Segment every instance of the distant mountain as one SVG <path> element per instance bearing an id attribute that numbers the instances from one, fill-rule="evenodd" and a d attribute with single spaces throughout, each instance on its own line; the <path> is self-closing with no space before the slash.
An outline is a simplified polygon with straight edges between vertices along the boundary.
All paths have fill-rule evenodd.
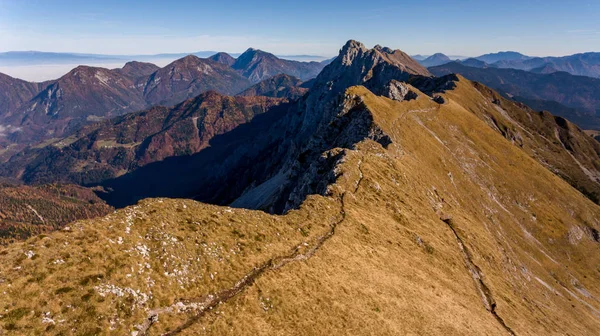
<path id="1" fill-rule="evenodd" d="M 530 70 L 530 72 L 541 74 L 548 74 L 552 73 L 559 72 L 553 65 L 548 63 L 540 67 L 536 68 Z"/>
<path id="2" fill-rule="evenodd" d="M 257 115 L 262 114 L 270 108 L 285 102 L 287 100 L 263 97 L 229 97 L 210 91 L 182 103 L 172 108 L 158 106 L 142 111 L 129 114 L 85 127 L 76 133 L 62 139 L 57 139 L 43 146 L 37 146 L 21 152 L 0 168 L 3 176 L 10 177 L 20 177 L 23 181 L 34 184 L 60 182 L 76 183 L 84 185 L 97 184 L 107 179 L 114 178 L 143 166 L 169 157 L 191 155 L 207 147 L 211 139 L 253 119 Z"/>
<path id="3" fill-rule="evenodd" d="M 145 101 L 149 104 L 173 105 L 207 91 L 213 90 L 223 94 L 227 94 L 232 95 L 240 92 L 250 86 L 250 82 L 230 67 L 224 64 L 208 59 L 203 59 L 190 55 L 175 61 L 150 75 L 145 85 L 143 94 Z"/>
<path id="4" fill-rule="evenodd" d="M 283 74 L 280 74 L 264 80 L 245 90 L 238 95 L 243 96 L 262 96 L 282 98 L 296 99 L 304 95 L 309 89 L 301 87 L 302 81 L 295 77 Z"/>
<path id="5" fill-rule="evenodd" d="M 545 69 L 546 72 L 551 71 L 563 71 L 575 75 L 600 78 L 600 53 L 593 52 L 560 57 L 538 57 L 526 59 L 508 60 L 504 60 L 491 64 L 491 66 L 502 68 L 510 68 L 531 71 L 535 69 L 536 73 L 540 71 L 540 69 Z"/>
<path id="6" fill-rule="evenodd" d="M 466 66 L 474 67 L 479 68 L 483 68 L 488 66 L 488 64 L 486 62 L 479 60 L 475 58 L 470 58 L 460 61 L 460 63 Z"/>
<path id="7" fill-rule="evenodd" d="M 250 49 L 237 59 L 225 53 L 211 54 L 207 60 L 190 54 L 161 68 L 149 63 L 134 61 L 127 63 L 123 68 L 111 70 L 97 67 L 79 66 L 57 80 L 43 83 L 31 83 L 0 75 L 0 114 L 0 143 L 5 149 L 0 152 L 0 159 L 5 159 L 25 145 L 54 138 L 60 138 L 86 124 L 146 108 L 151 105 L 173 105 L 210 90 L 229 95 L 237 94 L 264 79 L 280 74 L 300 77 L 304 80 L 314 78 L 328 62 L 302 62 L 283 60 L 269 53 L 254 49 Z M 291 89 L 287 97 L 298 97 L 305 89 Z M 88 57 L 89 55 L 77 55 L 77 57 Z M 30 57 L 38 57 L 37 52 Z"/>
<path id="8" fill-rule="evenodd" d="M 411 56 L 413 59 L 418 61 L 422 61 L 429 57 L 428 55 L 424 55 L 418 54 L 416 55 L 411 55 Z"/>
<path id="9" fill-rule="evenodd" d="M 310 79 L 316 77 L 326 64 L 319 62 L 300 62 L 281 59 L 272 54 L 256 49 L 250 48 L 238 57 L 232 67 L 240 72 L 243 76 L 247 78 L 253 83 L 257 83 L 263 80 L 278 74 L 285 74 L 297 77 L 303 80 Z"/>
<path id="10" fill-rule="evenodd" d="M 538 74 L 526 71 L 513 69 L 485 68 L 478 68 L 470 67 L 454 62 L 428 69 L 434 74 L 440 76 L 452 73 L 460 74 L 469 79 L 480 82 L 510 97 L 521 97 L 530 101 L 553 101 L 578 110 L 580 114 L 584 114 L 592 118 L 600 111 L 600 79 L 581 76 L 575 76 L 565 72 L 557 72 L 549 74 Z M 563 116 L 564 108 L 549 111 Z M 588 126 L 579 119 L 579 123 L 584 129 Z"/>
<path id="11" fill-rule="evenodd" d="M 504 51 L 502 52 L 486 54 L 477 57 L 475 58 L 479 60 L 489 64 L 495 63 L 499 61 L 524 61 L 532 58 L 517 52 L 511 51 Z"/>
<path id="12" fill-rule="evenodd" d="M 441 53 L 437 53 L 423 60 L 419 61 L 419 63 L 426 67 L 428 67 L 442 65 L 453 61 L 449 58 L 449 57 Z"/>
<path id="13" fill-rule="evenodd" d="M 235 62 L 235 58 L 228 54 L 223 52 L 220 52 L 208 58 L 210 59 L 219 63 L 220 63 L 224 64 L 228 66 L 232 66 Z"/>
<path id="14" fill-rule="evenodd" d="M 120 73 L 128 77 L 133 79 L 137 79 L 148 76 L 161 68 L 155 65 L 156 64 L 134 61 L 126 63 L 121 69 L 115 69 L 115 71 Z"/>
<path id="15" fill-rule="evenodd" d="M 1 116 L 0 123 L 7 124 L 22 128 L 22 132 L 15 133 L 12 138 L 17 142 L 41 140 L 48 137 L 59 137 L 87 122 L 138 110 L 147 106 L 143 96 L 144 85 L 137 86 L 135 80 L 138 76 L 130 72 L 131 77 L 120 72 L 106 69 L 83 66 L 76 68 L 58 80 L 50 84 L 26 104 Z"/>

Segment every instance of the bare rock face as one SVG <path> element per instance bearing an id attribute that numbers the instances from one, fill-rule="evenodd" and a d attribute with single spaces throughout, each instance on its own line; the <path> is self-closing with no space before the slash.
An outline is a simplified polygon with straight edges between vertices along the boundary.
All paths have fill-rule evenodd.
<path id="1" fill-rule="evenodd" d="M 339 177 L 335 168 L 343 159 L 347 150 L 353 149 L 356 143 L 369 139 L 378 143 L 386 149 L 392 142 L 390 136 L 384 132 L 374 120 L 374 116 L 360 96 L 345 93 L 338 107 L 336 115 L 326 128 L 310 141 L 298 158 L 291 169 L 292 175 L 296 174 L 296 180 L 285 204 L 284 212 L 296 208 L 311 194 L 326 194 L 328 186 L 334 182 Z"/>
<path id="2" fill-rule="evenodd" d="M 440 77 L 434 77 L 430 78 L 422 77 L 414 77 L 408 82 L 413 86 L 417 88 L 422 92 L 428 95 L 432 96 L 436 93 L 442 93 L 448 90 L 452 90 L 456 87 L 456 83 L 460 79 L 454 74 L 451 74 Z"/>
<path id="3" fill-rule="evenodd" d="M 340 94 L 351 86 L 362 85 L 373 91 L 379 91 L 393 79 L 404 83 L 415 77 L 432 77 L 429 71 L 405 53 L 399 50 L 394 50 L 377 46 L 373 49 L 369 49 L 359 42 L 351 40 L 344 45 L 339 54 L 320 74 L 312 85 L 311 92 L 305 99 L 306 111 L 301 128 L 301 133 L 310 133 L 319 125 L 321 120 L 326 122 L 331 118 L 336 106 L 329 105 Z"/>
<path id="4" fill-rule="evenodd" d="M 344 46 L 337 57 L 315 79 L 309 92 L 298 101 L 293 111 L 287 114 L 284 122 L 285 134 L 296 136 L 283 138 L 272 153 L 276 152 L 283 157 L 271 171 L 263 176 L 254 176 L 252 180 L 265 182 L 247 190 L 234 204 L 241 206 L 260 204 L 260 208 L 272 212 L 284 212 L 297 207 L 308 194 L 323 194 L 328 184 L 335 176 L 332 170 L 333 163 L 342 158 L 344 154 L 339 149 L 350 149 L 361 140 L 372 139 L 387 148 L 391 141 L 375 122 L 371 113 L 362 102 L 346 94 L 346 90 L 353 86 L 362 85 L 373 91 L 397 99 L 415 99 L 416 93 L 409 86 L 402 83 L 416 77 L 430 78 L 431 74 L 423 67 L 403 52 L 379 46 L 369 49 L 359 42 L 350 39 Z M 283 191 L 277 191 L 278 195 L 267 202 L 256 202 L 257 195 L 273 195 L 276 191 L 266 192 L 266 186 L 272 184 L 272 178 L 283 176 Z M 281 182 L 275 186 L 281 190 Z M 253 189 L 261 190 L 256 194 Z"/>
<path id="5" fill-rule="evenodd" d="M 392 80 L 386 85 L 384 87 L 382 92 L 375 92 L 378 94 L 389 98 L 398 101 L 412 100 L 417 98 L 418 95 L 412 88 L 409 84 L 403 83 L 396 80 Z"/>

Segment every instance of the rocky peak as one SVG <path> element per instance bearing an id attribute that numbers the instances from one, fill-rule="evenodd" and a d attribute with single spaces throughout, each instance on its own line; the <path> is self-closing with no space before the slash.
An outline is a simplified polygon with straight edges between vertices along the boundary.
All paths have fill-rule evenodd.
<path id="1" fill-rule="evenodd" d="M 233 64 L 232 67 L 239 70 L 247 68 L 253 64 L 261 61 L 265 58 L 271 59 L 278 60 L 278 58 L 272 54 L 263 51 L 258 49 L 250 48 L 243 53 L 239 56 Z"/>
<path id="2" fill-rule="evenodd" d="M 347 65 L 351 65 L 354 59 L 359 58 L 364 54 L 370 51 L 362 43 L 354 40 L 349 40 L 342 48 L 339 54 L 342 64 Z"/>
<path id="3" fill-rule="evenodd" d="M 385 91 L 384 86 L 389 84 L 392 79 L 401 82 L 406 82 L 413 77 L 424 77 L 428 78 L 432 76 L 427 69 L 422 66 L 405 53 L 399 50 L 393 50 L 379 46 L 369 50 L 360 42 L 353 40 L 349 40 L 340 51 L 339 56 L 326 66 L 316 79 L 311 90 L 305 98 L 307 112 L 302 123 L 302 132 L 311 133 L 323 119 L 326 123 L 331 117 L 330 112 L 335 109 L 330 105 L 334 101 L 336 96 L 342 93 L 351 86 L 362 85 L 373 91 L 381 92 Z"/>
<path id="4" fill-rule="evenodd" d="M 393 100 L 399 101 L 412 100 L 417 98 L 418 96 L 417 90 L 409 84 L 397 81 L 398 80 L 392 80 L 384 86 L 382 91 L 374 92 L 378 95 L 384 96 Z"/>
<path id="5" fill-rule="evenodd" d="M 374 49 L 380 52 L 385 53 L 391 54 L 394 53 L 394 50 L 388 47 L 384 47 L 378 44 L 372 49 Z"/>
<path id="6" fill-rule="evenodd" d="M 308 194 L 324 194 L 327 187 L 335 178 L 335 167 L 344 155 L 338 149 L 351 149 L 357 143 L 365 139 L 371 139 L 386 147 L 392 142 L 375 121 L 372 113 L 358 97 L 351 93 L 351 87 L 364 86 L 370 90 L 399 101 L 416 99 L 418 90 L 405 83 L 414 77 L 431 79 L 430 73 L 402 51 L 389 49 L 378 46 L 370 50 L 358 41 L 350 40 L 341 48 L 339 56 L 320 73 L 309 92 L 298 101 L 294 112 L 288 113 L 284 124 L 286 129 L 284 134 L 293 134 L 295 136 L 285 136 L 277 145 L 276 151 L 270 151 L 272 156 L 276 152 L 284 157 L 275 161 L 280 166 L 266 169 L 268 175 L 254 179 L 265 183 L 248 189 L 234 204 L 240 206 L 264 209 L 273 212 L 283 212 L 297 207 Z M 274 179 L 286 180 L 274 183 Z"/>

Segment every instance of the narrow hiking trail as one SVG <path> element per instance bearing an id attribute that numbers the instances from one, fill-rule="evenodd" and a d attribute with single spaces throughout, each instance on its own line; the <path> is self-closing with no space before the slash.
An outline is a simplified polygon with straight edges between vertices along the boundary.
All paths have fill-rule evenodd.
<path id="1" fill-rule="evenodd" d="M 345 191 L 339 196 L 340 206 L 339 219 L 332 223 L 326 233 L 320 236 L 311 244 L 303 242 L 294 247 L 287 255 L 271 258 L 252 270 L 239 280 L 231 287 L 214 294 L 210 294 L 197 301 L 185 304 L 181 301 L 170 306 L 157 309 L 150 311 L 145 320 L 140 324 L 136 326 L 138 331 L 137 336 L 142 336 L 147 335 L 152 325 L 158 322 L 159 315 L 165 313 L 181 313 L 190 310 L 197 311 L 194 315 L 185 322 L 173 330 L 163 334 L 163 336 L 175 335 L 190 327 L 217 306 L 228 301 L 244 291 L 254 284 L 256 280 L 266 273 L 271 271 L 275 271 L 291 263 L 310 259 L 326 242 L 334 236 L 338 226 L 344 222 L 346 218 L 345 199 L 349 192 Z M 354 189 L 351 194 L 356 194 L 360 188 L 364 175 L 361 168 L 364 157 L 358 161 L 359 178 L 355 183 Z"/>

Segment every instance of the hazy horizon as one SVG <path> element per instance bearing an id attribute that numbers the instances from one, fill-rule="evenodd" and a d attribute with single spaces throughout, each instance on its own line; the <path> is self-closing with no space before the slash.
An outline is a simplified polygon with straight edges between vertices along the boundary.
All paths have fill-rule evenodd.
<path id="1" fill-rule="evenodd" d="M 196 50 L 210 50 L 230 52 L 241 52 L 250 46 L 281 55 L 312 55 L 333 56 L 348 39 L 356 39 L 370 46 L 380 44 L 412 54 L 432 54 L 439 52 L 449 55 L 475 56 L 502 50 L 511 50 L 534 56 L 561 56 L 590 51 L 600 51 L 600 2 L 578 1 L 576 6 L 573 2 L 532 0 L 525 3 L 514 0 L 499 2 L 465 0 L 452 2 L 434 0 L 414 2 L 373 0 L 367 4 L 358 0 L 322 2 L 311 0 L 300 3 L 288 3 L 269 0 L 249 3 L 236 0 L 229 2 L 228 6 L 184 0 L 175 5 L 156 0 L 144 1 L 126 1 L 108 0 L 101 3 L 69 0 L 26 1 L 0 0 L 0 52 L 26 50 L 117 55 L 136 55 L 170 53 L 187 53 Z"/>

